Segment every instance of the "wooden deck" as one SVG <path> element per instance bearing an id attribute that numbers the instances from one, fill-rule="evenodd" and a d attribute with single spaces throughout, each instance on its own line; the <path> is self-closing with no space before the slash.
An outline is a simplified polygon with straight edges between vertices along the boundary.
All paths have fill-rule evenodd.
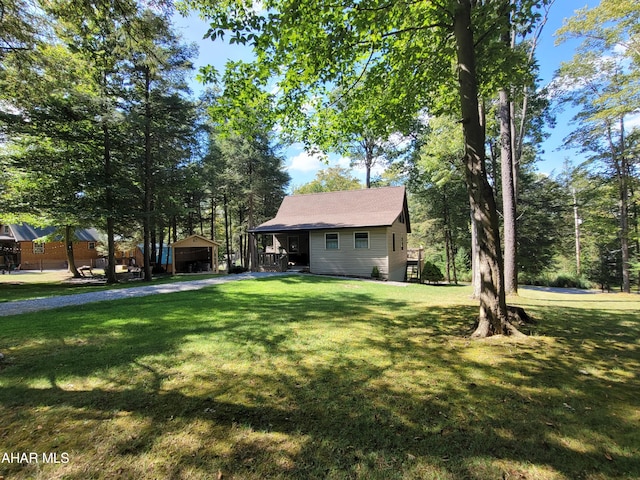
<path id="1" fill-rule="evenodd" d="M 258 253 L 258 261 L 257 270 L 261 272 L 283 272 L 287 271 L 288 267 L 289 258 L 287 254 L 271 253 Z"/>

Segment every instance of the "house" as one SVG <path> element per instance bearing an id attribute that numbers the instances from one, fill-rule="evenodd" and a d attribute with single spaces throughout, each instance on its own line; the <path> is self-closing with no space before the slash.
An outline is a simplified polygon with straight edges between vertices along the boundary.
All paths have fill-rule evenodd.
<path id="1" fill-rule="evenodd" d="M 382 188 L 286 196 L 277 213 L 276 217 L 250 230 L 256 239 L 258 247 L 257 270 L 284 270 L 293 265 L 308 266 L 310 273 L 370 277 L 376 266 L 381 278 L 397 281 L 404 281 L 406 272 L 407 260 L 407 234 L 411 232 L 405 187 L 386 187 Z"/>
<path id="2" fill-rule="evenodd" d="M 38 228 L 22 222 L 22 224 L 0 224 L 0 269 L 12 269 L 19 268 L 24 270 L 39 269 L 63 269 L 68 267 L 65 245 L 61 238 L 56 238 L 52 241 L 41 241 L 44 237 L 49 237 L 55 233 L 57 229 L 53 227 Z M 85 265 L 95 266 L 99 257 L 96 247 L 98 240 L 98 232 L 93 228 L 87 229 L 76 229 L 74 233 L 75 237 L 73 244 L 74 257 L 77 265 Z"/>

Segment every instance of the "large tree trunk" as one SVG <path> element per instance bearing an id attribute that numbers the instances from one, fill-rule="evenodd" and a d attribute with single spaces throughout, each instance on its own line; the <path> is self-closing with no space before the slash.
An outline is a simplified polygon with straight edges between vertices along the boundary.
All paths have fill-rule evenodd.
<path id="1" fill-rule="evenodd" d="M 624 117 L 619 119 L 619 143 L 617 148 L 613 139 L 613 127 L 610 122 L 607 122 L 607 131 L 612 160 L 615 170 L 616 179 L 618 183 L 618 198 L 619 223 L 622 269 L 622 283 L 621 288 L 623 292 L 630 293 L 630 268 L 629 245 L 629 211 L 628 207 L 629 189 L 629 168 L 626 149 Z"/>
<path id="2" fill-rule="evenodd" d="M 65 228 L 64 238 L 66 249 L 66 256 L 68 265 L 68 269 L 71 274 L 72 272 L 73 278 L 80 278 L 81 276 L 76 266 L 75 261 L 73 246 L 72 232 L 73 230 L 71 226 L 67 225 Z"/>
<path id="3" fill-rule="evenodd" d="M 115 219 L 114 214 L 115 208 L 113 194 L 112 179 L 113 175 L 111 161 L 111 139 L 109 127 L 106 123 L 103 123 L 103 136 L 104 148 L 103 152 L 105 183 L 106 181 L 105 194 L 106 220 L 108 252 L 105 273 L 107 283 L 112 284 L 117 282 L 115 259 Z"/>
<path id="4" fill-rule="evenodd" d="M 477 233 L 480 259 L 478 264 L 481 280 L 479 321 L 473 337 L 485 337 L 495 334 L 516 333 L 517 329 L 509 323 L 504 288 L 502 255 L 500 250 L 499 223 L 494 195 L 486 177 L 484 145 L 485 143 L 484 132 L 480 121 L 478 101 L 478 89 L 476 73 L 474 43 L 471 21 L 471 0 L 455 0 L 454 31 L 458 63 L 458 78 L 460 91 L 462 120 L 465 148 L 464 166 L 466 183 L 473 215 L 478 228 Z"/>
<path id="5" fill-rule="evenodd" d="M 143 259 L 144 281 L 152 281 L 151 254 L 151 235 L 152 181 L 151 123 L 151 105 L 150 98 L 151 76 L 149 67 L 145 67 L 144 71 L 145 79 L 145 114 L 144 137 L 144 167 L 143 172 L 144 176 L 143 181 L 144 188 L 143 231 Z"/>
<path id="6" fill-rule="evenodd" d="M 478 227 L 472 210 L 470 213 L 471 218 L 470 222 L 471 230 L 471 249 L 472 271 L 472 287 L 473 289 L 472 298 L 476 299 L 480 299 L 480 288 L 481 284 L 479 264 L 480 260 L 478 238 L 477 232 Z"/>
<path id="7" fill-rule="evenodd" d="M 512 146 L 510 104 L 507 93 L 503 88 L 499 93 L 499 111 L 501 154 L 501 175 L 504 235 L 504 272 L 505 294 L 517 294 L 517 232 L 516 225 L 517 217 L 516 210 L 515 183 L 513 167 L 513 157 Z"/>
<path id="8" fill-rule="evenodd" d="M 223 197 L 224 220 L 225 222 L 225 238 L 227 261 L 227 272 L 231 274 L 232 262 L 231 257 L 230 238 L 231 234 L 230 229 L 230 225 L 228 207 L 228 202 L 226 192 Z"/>

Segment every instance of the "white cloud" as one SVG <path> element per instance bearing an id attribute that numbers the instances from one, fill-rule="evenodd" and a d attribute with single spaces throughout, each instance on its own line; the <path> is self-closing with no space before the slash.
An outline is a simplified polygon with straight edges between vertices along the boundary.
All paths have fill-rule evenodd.
<path id="1" fill-rule="evenodd" d="M 346 168 L 349 169 L 351 164 L 351 158 L 342 156 L 344 157 L 340 157 L 332 163 L 342 168 Z"/>
<path id="2" fill-rule="evenodd" d="M 312 153 L 307 151 L 303 151 L 289 159 L 288 171 L 308 173 L 306 172 L 312 172 L 326 167 L 324 155 L 319 153 Z"/>

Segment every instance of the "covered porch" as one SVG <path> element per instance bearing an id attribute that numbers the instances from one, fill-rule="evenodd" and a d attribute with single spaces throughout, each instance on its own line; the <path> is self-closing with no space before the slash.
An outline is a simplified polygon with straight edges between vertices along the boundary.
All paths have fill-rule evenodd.
<path id="1" fill-rule="evenodd" d="M 286 232 L 273 232 L 255 233 L 253 234 L 257 248 L 256 271 L 269 271 L 282 272 L 292 268 L 309 268 L 309 231 L 288 231 Z"/>

